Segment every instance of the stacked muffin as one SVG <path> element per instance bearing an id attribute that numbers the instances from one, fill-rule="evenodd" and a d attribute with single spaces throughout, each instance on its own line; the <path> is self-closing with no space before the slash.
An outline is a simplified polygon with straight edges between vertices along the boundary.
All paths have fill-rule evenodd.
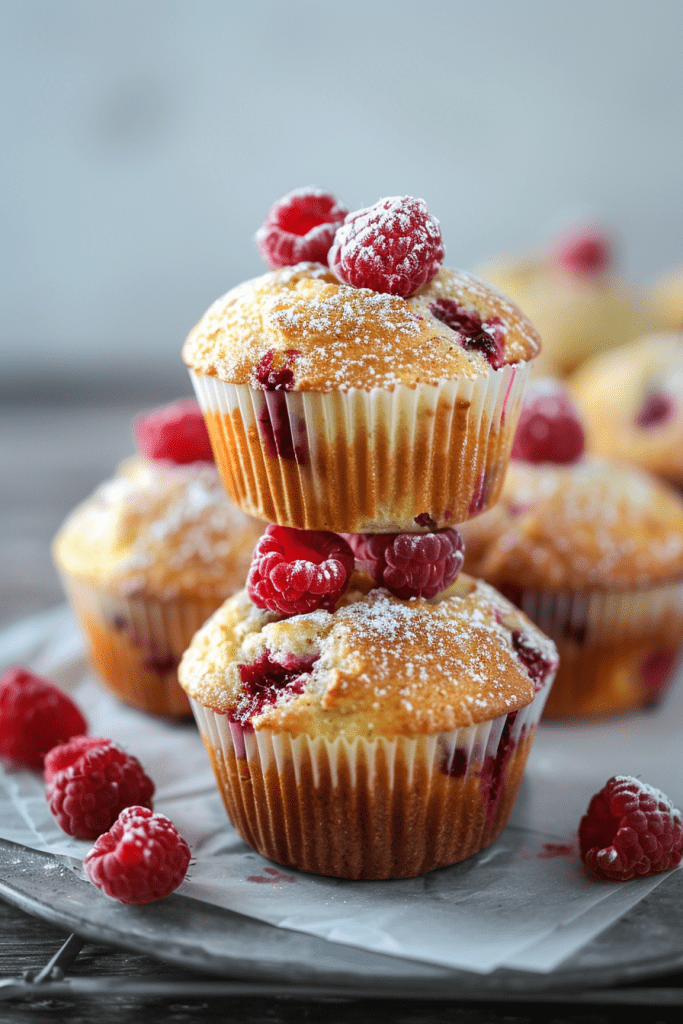
<path id="1" fill-rule="evenodd" d="M 247 843 L 280 863 L 319 873 L 354 878 L 406 877 L 461 860 L 495 840 L 508 819 L 557 662 L 555 647 L 522 613 L 488 585 L 459 574 L 463 547 L 455 526 L 495 503 L 503 483 L 530 363 L 539 350 L 537 334 L 517 307 L 473 276 L 439 267 L 444 256 L 439 227 L 421 200 L 396 197 L 349 216 L 331 195 L 315 190 L 298 190 L 276 204 L 256 239 L 272 271 L 235 289 L 214 304 L 187 338 L 184 352 L 227 491 L 243 512 L 271 521 L 256 548 L 245 589 L 227 601 L 195 636 L 180 665 L 179 678 L 192 703 L 229 816 Z"/>

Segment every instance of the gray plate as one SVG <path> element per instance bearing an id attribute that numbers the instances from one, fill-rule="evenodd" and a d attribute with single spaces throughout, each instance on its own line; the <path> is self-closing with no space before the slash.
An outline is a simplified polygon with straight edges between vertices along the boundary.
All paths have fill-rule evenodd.
<path id="1" fill-rule="evenodd" d="M 484 976 L 378 955 L 279 928 L 178 895 L 143 907 L 127 907 L 109 900 L 52 857 L 0 839 L 0 897 L 20 908 L 91 940 L 132 950 L 189 968 L 228 978 L 291 986 L 295 995 L 297 986 L 342 987 L 347 994 L 445 998 L 458 995 L 499 997 L 505 991 L 518 998 L 522 994 L 596 988 L 635 981 L 683 968 L 683 871 L 675 872 L 627 914 L 550 975 L 501 969 Z"/>

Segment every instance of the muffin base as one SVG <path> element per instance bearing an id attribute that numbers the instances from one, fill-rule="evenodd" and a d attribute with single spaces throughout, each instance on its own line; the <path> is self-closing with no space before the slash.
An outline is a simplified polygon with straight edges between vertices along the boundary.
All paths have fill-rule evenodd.
<path id="1" fill-rule="evenodd" d="M 501 833 L 512 812 L 537 724 L 550 684 L 550 678 L 531 704 L 517 712 L 480 724 L 430 736 L 325 741 L 241 726 L 191 700 L 229 818 L 242 838 L 259 853 L 282 865 L 317 874 L 354 879 L 384 879 L 416 876 L 467 858 L 493 842 Z"/>
<path id="2" fill-rule="evenodd" d="M 415 532 L 454 525 L 482 512 L 497 501 L 503 482 L 529 371 L 529 364 L 510 365 L 471 380 L 444 381 L 436 385 L 397 386 L 392 390 L 313 392 L 262 391 L 190 372 L 206 420 L 217 464 L 229 495 L 248 514 L 289 527 L 349 533 L 384 532 Z"/>
<path id="3" fill-rule="evenodd" d="M 683 648 L 683 582 L 646 590 L 609 594 L 579 594 L 543 592 L 500 585 L 499 589 L 524 611 L 556 644 L 560 657 L 560 665 L 544 713 L 545 719 L 587 719 L 630 711 L 659 701 L 674 677 Z"/>
<path id="4" fill-rule="evenodd" d="M 172 719 L 189 719 L 192 715 L 188 698 L 178 682 L 177 668 L 182 654 L 189 644 L 194 634 L 221 603 L 220 599 L 181 599 L 161 601 L 148 597 L 125 598 L 102 592 L 79 581 L 64 577 L 63 583 L 73 610 L 87 640 L 87 657 L 93 671 L 104 685 L 119 699 L 144 712 Z"/>

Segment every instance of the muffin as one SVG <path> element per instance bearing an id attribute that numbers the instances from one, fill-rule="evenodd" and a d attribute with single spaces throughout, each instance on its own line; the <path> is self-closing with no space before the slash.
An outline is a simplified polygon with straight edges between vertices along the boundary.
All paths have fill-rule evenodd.
<path id="1" fill-rule="evenodd" d="M 230 496 L 245 512 L 289 527 L 347 533 L 402 532 L 448 527 L 478 513 L 496 501 L 502 482 L 531 359 L 539 352 L 539 336 L 524 315 L 500 293 L 468 273 L 440 268 L 435 232 L 439 228 L 420 200 L 405 197 L 382 201 L 368 210 L 349 215 L 334 237 L 332 269 L 320 263 L 305 262 L 271 271 L 234 289 L 213 304 L 188 337 L 182 352 L 206 419 L 218 466 Z M 406 263 L 412 259 L 410 280 L 388 271 L 383 277 L 379 248 L 392 241 L 398 224 L 405 231 Z"/>
<path id="2" fill-rule="evenodd" d="M 683 332 L 651 334 L 590 360 L 568 381 L 585 419 L 588 449 L 596 454 L 633 463 L 682 489 L 683 485 Z"/>
<path id="3" fill-rule="evenodd" d="M 53 557 L 76 617 L 84 630 L 92 669 L 117 697 L 144 711 L 172 718 L 192 717 L 188 702 L 177 681 L 177 663 L 195 632 L 219 605 L 244 584 L 254 546 L 264 527 L 242 513 L 228 500 L 214 464 L 205 460 L 178 462 L 169 457 L 137 455 L 123 462 L 114 478 L 102 485 L 69 515 L 53 542 Z M 186 436 L 179 451 L 177 429 L 163 450 L 177 459 L 192 453 Z M 194 430 L 205 430 L 197 405 L 193 402 Z M 187 427 L 187 405 L 181 417 Z M 169 419 L 169 410 L 162 410 L 162 418 Z M 207 449 L 199 447 L 199 454 L 206 457 Z"/>
<path id="4" fill-rule="evenodd" d="M 557 644 L 561 663 L 546 706 L 546 718 L 580 719 L 626 711 L 658 700 L 673 676 L 683 638 L 683 501 L 675 491 L 634 467 L 582 454 L 575 443 L 573 453 L 564 447 L 564 461 L 550 462 L 554 424 L 547 421 L 545 461 L 511 461 L 499 504 L 477 520 L 462 525 L 466 570 L 483 578 L 511 599 Z M 536 439 L 527 447 L 516 439 L 514 453 L 540 456 Z M 536 400 L 532 390 L 520 421 L 520 435 L 529 429 L 526 411 Z M 560 425 L 559 439 L 562 444 L 568 432 Z M 538 412 L 533 431 L 540 436 Z"/>
<path id="5" fill-rule="evenodd" d="M 669 271 L 653 284 L 649 296 L 660 326 L 675 331 L 683 331 L 683 264 Z"/>
<path id="6" fill-rule="evenodd" d="M 181 662 L 178 678 L 189 696 L 230 819 L 242 838 L 261 854 L 280 864 L 309 872 L 355 879 L 411 877 L 464 859 L 496 840 L 512 811 L 526 761 L 557 662 L 555 648 L 530 621 L 491 587 L 462 575 L 432 599 L 403 600 L 378 587 L 362 572 L 353 574 L 348 591 L 332 609 L 286 616 L 256 607 L 244 590 L 227 601 L 196 635 Z"/>
<path id="7" fill-rule="evenodd" d="M 567 375 L 596 353 L 625 343 L 655 326 L 656 320 L 645 301 L 619 281 L 612 268 L 612 254 L 609 239 L 598 229 L 585 227 L 562 236 L 546 253 L 491 261 L 477 271 L 510 296 L 533 322 L 543 341 L 542 357 L 533 365 L 536 375 Z"/>

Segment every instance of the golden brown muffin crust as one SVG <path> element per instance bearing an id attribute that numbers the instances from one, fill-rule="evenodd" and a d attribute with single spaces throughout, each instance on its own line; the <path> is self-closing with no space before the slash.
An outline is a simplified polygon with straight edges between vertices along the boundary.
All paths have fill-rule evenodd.
<path id="1" fill-rule="evenodd" d="M 432 734 L 492 719 L 527 705 L 534 697 L 534 685 L 513 647 L 512 632 L 519 629 L 551 663 L 557 655 L 553 644 L 526 617 L 489 586 L 461 575 L 453 585 L 431 600 L 400 601 L 381 588 L 350 590 L 333 614 L 322 611 L 283 619 L 254 607 L 244 591 L 229 599 L 195 636 L 180 665 L 179 680 L 190 697 L 221 713 L 236 708 L 243 696 L 239 665 L 253 664 L 267 651 L 271 659 L 280 662 L 317 658 L 300 693 L 268 706 L 251 720 L 254 727 L 285 731 L 293 735 L 362 737 Z"/>
<path id="2" fill-rule="evenodd" d="M 384 388 L 390 390 L 400 383 L 410 386 L 460 377 L 473 378 L 491 371 L 482 353 L 463 348 L 458 333 L 433 316 L 428 306 L 439 299 L 449 298 L 468 311 L 476 311 L 484 321 L 496 317 L 505 340 L 505 361 L 516 362 L 533 358 L 541 348 L 537 332 L 519 309 L 503 295 L 471 274 L 442 268 L 432 281 L 408 299 L 340 284 L 329 269 L 318 264 L 302 264 L 267 274 L 238 286 L 213 304 L 187 338 L 182 354 L 187 365 L 196 372 L 235 384 L 259 385 L 254 375 L 262 359 L 272 350 L 275 369 L 288 365 L 293 371 L 293 390 L 326 392 L 337 390 Z"/>

